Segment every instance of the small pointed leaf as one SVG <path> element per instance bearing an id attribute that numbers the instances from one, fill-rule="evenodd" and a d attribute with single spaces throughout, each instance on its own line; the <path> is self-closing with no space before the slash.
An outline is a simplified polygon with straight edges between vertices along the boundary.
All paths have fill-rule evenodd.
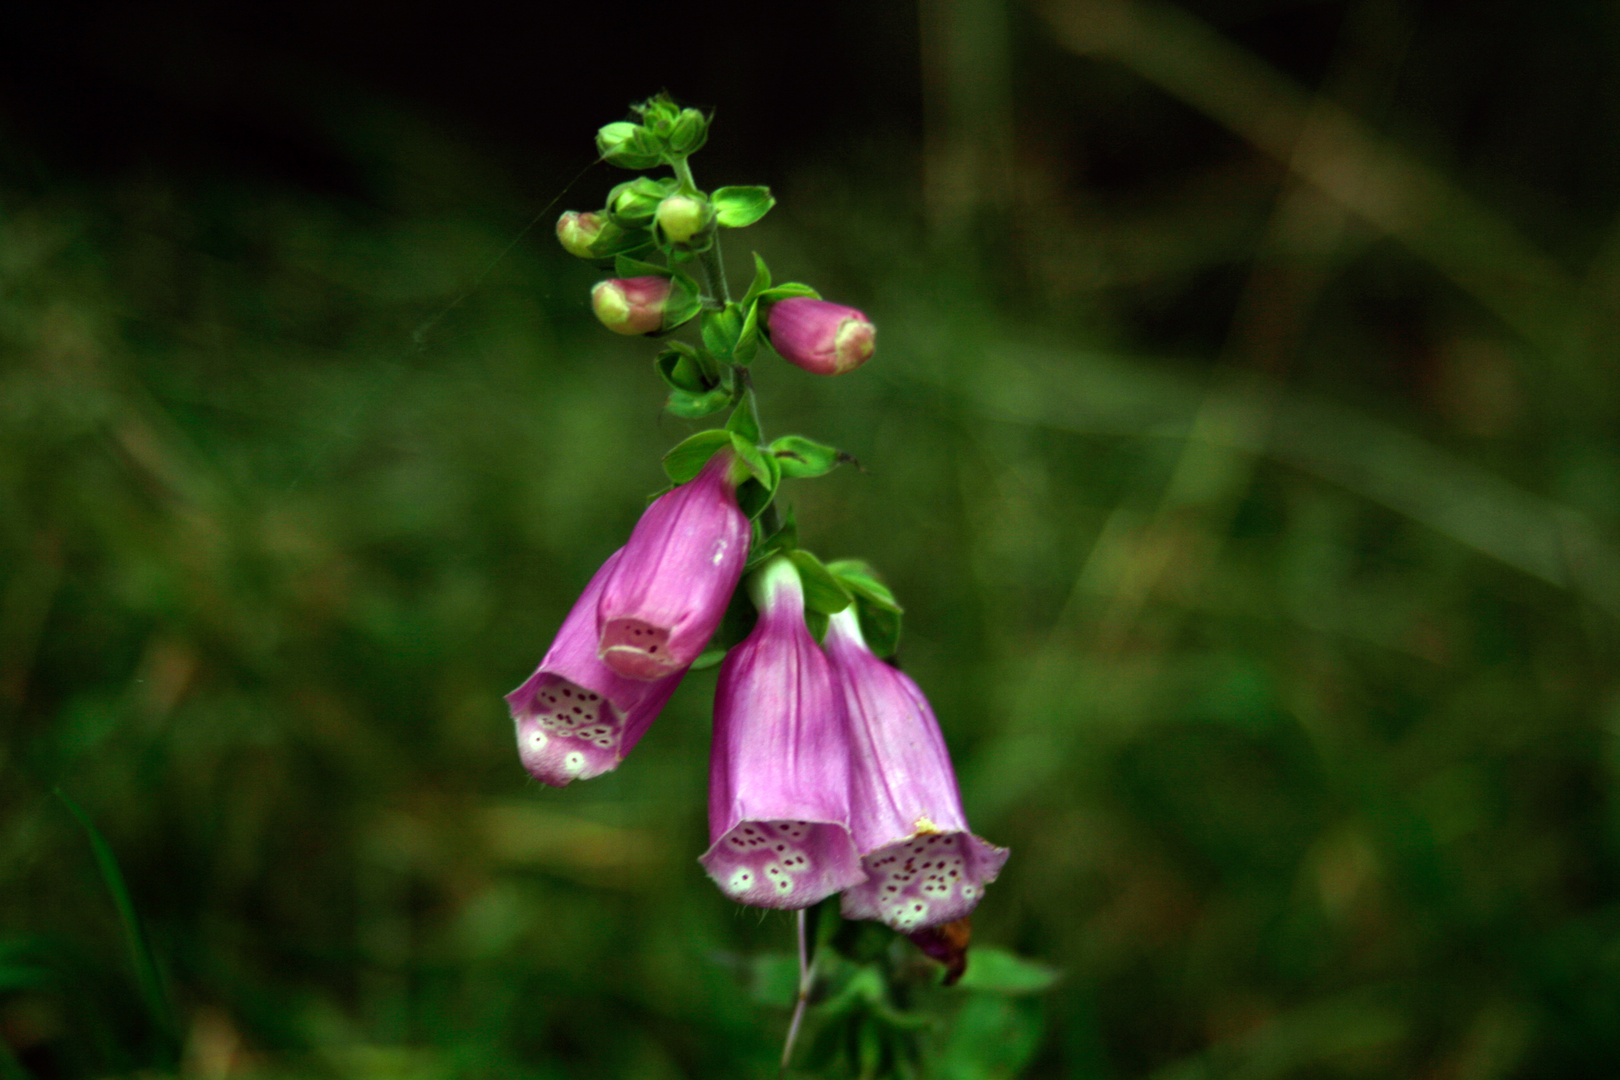
<path id="1" fill-rule="evenodd" d="M 784 477 L 811 478 L 827 474 L 846 458 L 837 449 L 796 435 L 787 435 L 770 443 L 770 452 L 778 458 Z"/>
<path id="2" fill-rule="evenodd" d="M 798 570 L 803 588 L 806 608 L 828 616 L 841 611 L 852 602 L 853 596 L 815 555 L 799 548 L 790 552 L 789 557 Z"/>
<path id="3" fill-rule="evenodd" d="M 729 432 L 719 429 L 711 429 L 694 434 L 670 450 L 663 459 L 663 466 L 666 473 L 675 484 L 687 482 L 696 476 L 714 453 L 731 442 L 733 437 Z"/>
<path id="4" fill-rule="evenodd" d="M 758 221 L 774 206 L 776 201 L 768 188 L 756 186 L 731 186 L 717 189 L 711 194 L 711 201 L 716 213 L 716 219 L 720 225 L 734 228 L 748 226 Z"/>

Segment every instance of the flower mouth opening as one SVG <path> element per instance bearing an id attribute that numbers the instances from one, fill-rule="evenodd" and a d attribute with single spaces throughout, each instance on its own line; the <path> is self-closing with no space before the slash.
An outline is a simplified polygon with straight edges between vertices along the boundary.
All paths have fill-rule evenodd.
<path id="1" fill-rule="evenodd" d="M 790 909 L 805 908 L 861 880 L 863 876 L 849 831 L 841 824 L 783 820 L 742 822 L 716 841 L 700 860 L 712 880 L 731 900 L 753 906 Z"/>
<path id="2" fill-rule="evenodd" d="M 607 622 L 600 639 L 600 657 L 605 664 L 622 677 L 648 681 L 671 675 L 683 666 L 671 653 L 669 647 L 669 629 L 654 626 L 639 619 L 622 618 Z"/>
<path id="3" fill-rule="evenodd" d="M 927 832 L 870 852 L 861 860 L 868 879 L 844 894 L 841 910 L 845 918 L 877 920 L 902 933 L 913 933 L 959 919 L 971 913 L 984 893 L 984 885 L 995 878 L 1007 854 L 963 832 Z"/>
<path id="4" fill-rule="evenodd" d="M 590 778 L 615 768 L 620 761 L 625 716 L 600 694 L 553 675 L 539 682 L 526 703 L 514 709 L 520 757 L 526 770 L 543 782 L 559 788 L 576 779 Z"/>

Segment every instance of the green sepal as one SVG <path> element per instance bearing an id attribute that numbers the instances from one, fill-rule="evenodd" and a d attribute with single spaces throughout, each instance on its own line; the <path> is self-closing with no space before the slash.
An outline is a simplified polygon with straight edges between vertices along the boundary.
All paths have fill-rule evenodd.
<path id="1" fill-rule="evenodd" d="M 735 433 L 747 442 L 751 450 L 757 451 L 757 444 L 761 436 L 756 415 L 756 407 L 753 391 L 750 389 L 745 391 L 725 426 L 727 430 Z"/>
<path id="2" fill-rule="evenodd" d="M 842 560 L 828 565 L 828 569 L 854 596 L 862 634 L 872 652 L 880 657 L 894 655 L 901 635 L 903 610 L 869 565 L 859 560 Z"/>
<path id="3" fill-rule="evenodd" d="M 700 671 L 716 666 L 723 660 L 729 650 L 724 648 L 718 648 L 710 647 L 698 656 L 691 664 L 689 670 Z"/>
<path id="4" fill-rule="evenodd" d="M 782 522 L 774 532 L 755 541 L 745 565 L 744 575 L 754 570 L 777 554 L 793 551 L 798 546 L 798 532 L 795 518 L 790 507 L 782 516 Z M 756 521 L 756 532 L 759 525 Z"/>
<path id="5" fill-rule="evenodd" d="M 742 306 L 734 302 L 721 308 L 702 312 L 701 331 L 705 347 L 715 356 L 723 360 L 730 360 L 735 357 L 740 338 L 745 329 L 745 319 Z"/>
<path id="6" fill-rule="evenodd" d="M 853 459 L 846 454 L 834 448 L 797 435 L 786 435 L 772 442 L 769 447 L 771 454 L 777 458 L 784 476 L 795 478 L 812 478 L 825 475 L 842 463 Z"/>
<path id="7" fill-rule="evenodd" d="M 671 390 L 665 405 L 665 410 L 678 418 L 692 420 L 704 418 L 724 409 L 731 400 L 731 392 L 723 387 L 717 387 L 710 391 L 698 393 L 677 389 Z"/>
<path id="8" fill-rule="evenodd" d="M 759 307 L 757 303 L 751 303 L 746 306 L 746 312 L 734 351 L 734 358 L 738 364 L 750 364 L 757 354 L 760 342 L 758 327 L 758 315 Z"/>
<path id="9" fill-rule="evenodd" d="M 690 155 L 700 149 L 706 141 L 710 119 L 697 109 L 686 108 L 681 110 L 671 125 L 667 140 L 668 149 L 674 154 L 680 156 Z"/>
<path id="10" fill-rule="evenodd" d="M 673 180 L 657 180 L 643 175 L 615 186 L 609 193 L 604 207 L 611 223 L 626 228 L 642 228 L 648 226 L 655 216 L 658 207 L 665 197 L 674 193 L 679 184 Z"/>
<path id="11" fill-rule="evenodd" d="M 665 305 L 663 321 L 661 329 L 666 332 L 675 329 L 701 313 L 703 305 L 701 288 L 696 281 L 684 272 L 677 270 L 671 274 L 673 288 Z"/>
<path id="12" fill-rule="evenodd" d="M 614 259 L 614 273 L 617 278 L 630 278 L 647 276 L 672 277 L 674 272 L 668 267 L 645 261 L 629 255 L 621 254 Z"/>
<path id="13" fill-rule="evenodd" d="M 757 519 L 771 503 L 780 482 L 780 474 L 774 458 L 760 451 L 758 447 L 733 431 L 730 435 L 733 449 L 739 459 L 748 469 L 752 475 L 736 487 L 739 506 L 750 519 Z"/>
<path id="14" fill-rule="evenodd" d="M 798 570 L 803 588 L 806 610 L 829 616 L 843 610 L 853 601 L 853 595 L 825 565 L 813 554 L 802 549 L 794 549 L 787 554 Z"/>
<path id="15" fill-rule="evenodd" d="M 734 437 L 731 433 L 721 429 L 710 429 L 693 434 L 667 452 L 662 462 L 666 474 L 676 484 L 684 483 L 696 477 L 715 452 L 731 443 Z"/>
<path id="16" fill-rule="evenodd" d="M 754 480 L 767 487 L 773 494 L 780 480 L 780 472 L 776 469 L 774 460 L 760 450 L 758 446 L 741 434 L 733 431 L 727 431 L 733 450 L 739 460 L 748 470 Z M 737 414 L 734 409 L 733 418 Z"/>
<path id="17" fill-rule="evenodd" d="M 621 121 L 606 125 L 598 130 L 596 142 L 601 157 L 612 164 L 628 169 L 648 169 L 660 164 L 664 158 L 664 147 L 660 139 L 641 125 Z"/>
<path id="18" fill-rule="evenodd" d="M 741 303 L 744 308 L 750 308 L 762 293 L 771 287 L 772 279 L 768 267 L 760 255 L 756 251 L 753 255 L 755 267 L 755 274 L 750 286 Z"/>
<path id="19" fill-rule="evenodd" d="M 605 261 L 623 255 L 632 255 L 653 249 L 654 239 L 650 230 L 637 226 L 625 227 L 616 224 L 610 220 L 603 232 L 591 246 L 589 256 L 593 260 Z"/>
<path id="20" fill-rule="evenodd" d="M 965 971 L 955 986 L 963 990 L 975 990 L 1005 995 L 1019 995 L 1040 993 L 1054 985 L 1062 975 L 1058 970 L 1000 949 L 985 947 L 974 947 Z"/>
<path id="21" fill-rule="evenodd" d="M 704 363 L 697 350 L 687 343 L 670 339 L 655 359 L 655 366 L 660 375 L 671 388 L 695 394 L 707 393 L 714 386 L 707 376 Z"/>
<path id="22" fill-rule="evenodd" d="M 711 196 L 711 201 L 716 213 L 716 219 L 719 225 L 732 228 L 746 227 L 758 221 L 777 203 L 769 188 L 761 186 L 729 186 L 716 189 Z"/>
<path id="23" fill-rule="evenodd" d="M 757 297 L 758 302 L 770 303 L 794 297 L 808 297 L 816 299 L 821 299 L 819 292 L 813 288 L 802 283 L 789 282 L 769 287 L 761 291 Z"/>

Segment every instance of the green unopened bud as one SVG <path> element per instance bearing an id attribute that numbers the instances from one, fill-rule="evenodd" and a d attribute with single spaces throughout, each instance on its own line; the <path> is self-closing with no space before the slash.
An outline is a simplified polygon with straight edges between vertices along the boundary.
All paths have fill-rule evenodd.
<path id="1" fill-rule="evenodd" d="M 609 194 L 607 206 L 613 218 L 620 223 L 629 226 L 644 226 L 650 224 L 660 204 L 673 190 L 676 184 L 672 181 L 662 182 L 646 177 L 640 177 L 616 186 Z"/>
<path id="2" fill-rule="evenodd" d="M 594 247 L 607 229 L 618 230 L 609 223 L 603 215 L 594 212 L 586 213 L 567 211 L 559 218 L 556 227 L 559 242 L 568 253 L 580 258 L 591 258 L 595 256 Z"/>
<path id="3" fill-rule="evenodd" d="M 713 212 L 706 201 L 700 197 L 674 195 L 664 199 L 659 203 L 656 214 L 657 223 L 669 240 L 682 245 L 708 228 L 713 219 Z"/>
<path id="4" fill-rule="evenodd" d="M 602 126 L 597 135 L 597 146 L 602 157 L 613 164 L 630 169 L 644 169 L 654 167 L 663 161 L 663 149 L 659 140 L 640 125 L 627 122 L 617 122 Z"/>
<path id="5" fill-rule="evenodd" d="M 687 155 L 699 150 L 706 140 L 709 122 L 707 117 L 697 109 L 688 108 L 682 110 L 674 121 L 667 139 L 669 148 L 674 154 Z"/>

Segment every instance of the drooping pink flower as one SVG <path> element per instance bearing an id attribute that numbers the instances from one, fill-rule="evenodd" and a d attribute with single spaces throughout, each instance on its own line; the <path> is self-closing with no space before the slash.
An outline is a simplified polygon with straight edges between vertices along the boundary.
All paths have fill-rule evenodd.
<path id="1" fill-rule="evenodd" d="M 778 556 L 749 582 L 761 616 L 752 634 L 728 654 L 720 670 L 714 719 L 709 802 L 711 846 L 699 861 L 725 894 L 741 903 L 772 908 L 801 909 L 860 882 L 864 876 L 850 830 L 849 736 L 843 701 L 828 662 L 805 626 L 802 587 L 792 563 Z"/>
<path id="2" fill-rule="evenodd" d="M 596 608 L 604 584 L 624 553 L 616 551 L 596 573 L 566 618 L 534 675 L 506 697 L 516 728 L 520 760 L 533 777 L 558 788 L 574 780 L 593 777 L 616 768 L 650 726 L 684 675 L 684 668 L 656 681 L 631 680 L 614 672 L 597 656 Z"/>
<path id="3" fill-rule="evenodd" d="M 623 549 L 623 556 L 605 582 L 597 608 L 598 656 L 618 674 L 630 679 L 655 680 L 685 669 L 695 659 L 720 622 L 746 562 L 751 536 L 749 520 L 738 507 L 731 470 L 735 457 L 728 449 L 713 456 L 696 478 L 660 496 L 644 512 Z"/>
<path id="4" fill-rule="evenodd" d="M 867 880 L 843 893 L 842 912 L 846 918 L 878 920 L 903 933 L 911 934 L 962 918 L 971 912 L 1008 857 L 1008 850 L 990 845 L 970 832 L 943 737 L 928 702 L 912 680 L 871 653 L 864 642 L 853 605 L 832 616 L 824 645 L 843 692 L 850 720 L 852 828 Z"/>
<path id="5" fill-rule="evenodd" d="M 775 303 L 770 307 L 767 323 L 772 346 L 788 361 L 813 374 L 836 375 L 858 367 L 871 357 L 875 349 L 875 328 L 863 313 L 854 308 L 808 297 L 792 297 Z"/>

